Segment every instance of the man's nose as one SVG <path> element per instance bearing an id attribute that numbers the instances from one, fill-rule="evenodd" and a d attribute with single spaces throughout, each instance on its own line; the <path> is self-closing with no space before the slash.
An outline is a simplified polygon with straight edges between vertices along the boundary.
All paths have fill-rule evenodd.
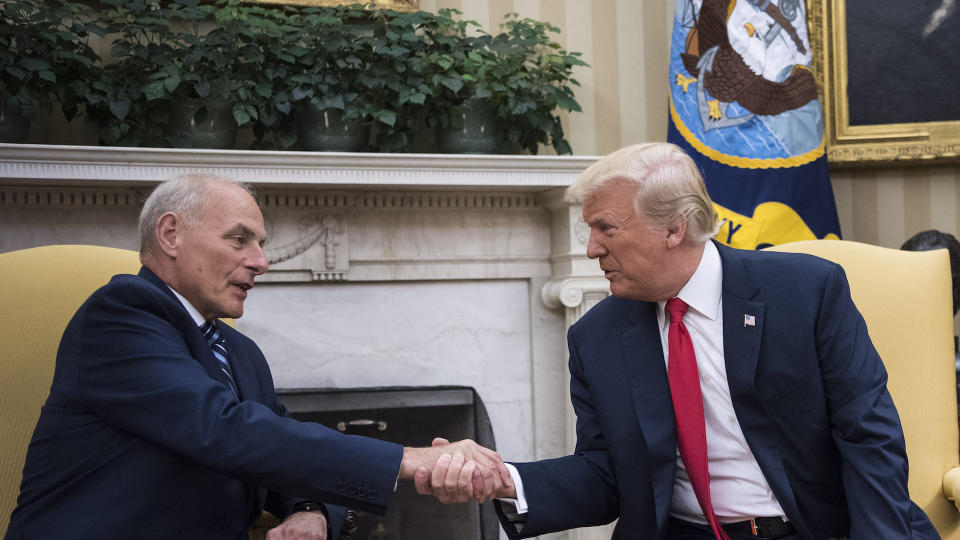
<path id="1" fill-rule="evenodd" d="M 597 258 L 605 254 L 606 250 L 601 243 L 598 237 L 600 233 L 594 229 L 590 229 L 590 233 L 587 245 L 587 256 L 592 259 Z"/>
<path id="2" fill-rule="evenodd" d="M 268 268 L 268 260 L 262 248 L 259 244 L 254 244 L 253 251 L 248 260 L 247 265 L 254 273 L 254 275 L 259 275 L 265 273 Z"/>

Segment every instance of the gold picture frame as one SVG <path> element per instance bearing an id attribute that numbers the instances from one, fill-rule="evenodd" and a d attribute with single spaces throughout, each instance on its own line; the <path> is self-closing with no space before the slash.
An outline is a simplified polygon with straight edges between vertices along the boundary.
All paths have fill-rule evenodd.
<path id="1" fill-rule="evenodd" d="M 831 164 L 846 165 L 865 165 L 896 161 L 914 163 L 960 160 L 960 121 L 944 121 L 859 125 L 851 125 L 848 95 L 848 65 L 846 0 L 807 0 L 808 15 L 814 72 L 821 84 L 820 96 L 823 106 L 828 160 Z"/>
<path id="2" fill-rule="evenodd" d="M 346 0 L 254 0 L 258 3 L 267 4 L 276 4 L 302 6 L 335 6 L 343 4 L 361 3 L 362 4 L 374 4 L 374 8 L 386 9 L 390 9 L 401 12 L 415 12 L 419 10 L 419 0 L 360 0 L 356 1 Z"/>

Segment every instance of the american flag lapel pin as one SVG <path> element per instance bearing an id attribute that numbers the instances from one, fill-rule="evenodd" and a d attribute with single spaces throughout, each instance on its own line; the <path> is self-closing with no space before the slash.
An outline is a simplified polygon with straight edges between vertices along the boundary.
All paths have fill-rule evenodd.
<path id="1" fill-rule="evenodd" d="M 745 314 L 744 317 L 744 327 L 750 326 L 753 327 L 755 326 L 756 322 L 755 316 L 747 314 Z"/>

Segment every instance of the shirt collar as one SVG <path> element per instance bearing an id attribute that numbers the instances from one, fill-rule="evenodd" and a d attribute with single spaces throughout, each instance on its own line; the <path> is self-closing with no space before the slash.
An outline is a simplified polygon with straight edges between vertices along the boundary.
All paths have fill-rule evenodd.
<path id="1" fill-rule="evenodd" d="M 689 306 L 711 320 L 716 320 L 719 315 L 722 290 L 722 268 L 718 250 L 712 241 L 706 241 L 699 265 L 693 275 L 683 287 L 677 296 Z M 659 311 L 662 313 L 666 302 L 658 302 Z"/>
<path id="2" fill-rule="evenodd" d="M 168 286 L 173 293 L 178 299 L 187 311 L 198 327 L 203 325 L 206 321 L 197 309 L 184 297 L 175 290 Z"/>

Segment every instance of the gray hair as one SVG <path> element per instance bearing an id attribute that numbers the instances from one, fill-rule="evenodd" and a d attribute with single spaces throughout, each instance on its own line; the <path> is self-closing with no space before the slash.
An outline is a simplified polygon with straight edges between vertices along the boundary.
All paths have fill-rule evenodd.
<path id="1" fill-rule="evenodd" d="M 598 190 L 615 181 L 625 181 L 635 185 L 634 211 L 650 226 L 660 229 L 668 229 L 682 220 L 686 222 L 688 235 L 696 241 L 704 241 L 715 235 L 718 229 L 718 215 L 708 194 L 701 174 L 695 162 L 678 146 L 668 143 L 655 142 L 635 144 L 616 151 L 601 159 L 585 170 L 566 191 L 567 202 L 583 202 Z"/>
<path id="2" fill-rule="evenodd" d="M 141 255 L 150 251 L 155 245 L 155 226 L 160 217 L 167 213 L 174 213 L 187 224 L 192 225 L 199 223 L 201 214 L 212 186 L 225 183 L 241 187 L 256 200 L 256 196 L 251 186 L 231 179 L 211 174 L 197 173 L 180 175 L 159 184 L 145 201 L 139 217 L 138 229 L 140 240 L 140 251 Z"/>

